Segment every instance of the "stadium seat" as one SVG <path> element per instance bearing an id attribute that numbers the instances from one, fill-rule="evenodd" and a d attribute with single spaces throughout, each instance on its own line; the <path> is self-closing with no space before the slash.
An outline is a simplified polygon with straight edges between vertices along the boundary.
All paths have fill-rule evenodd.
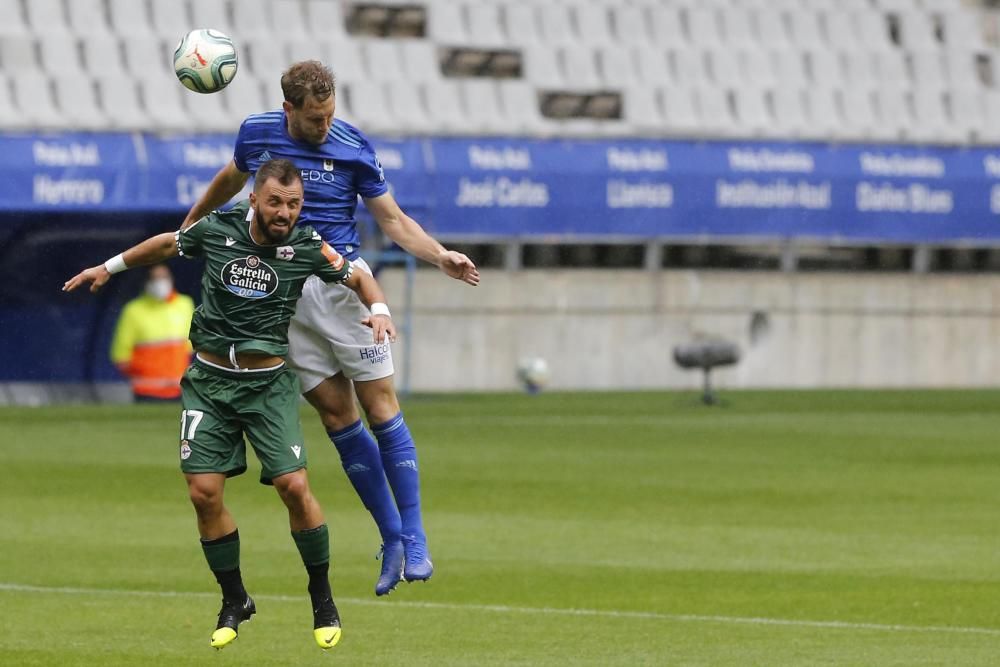
<path id="1" fill-rule="evenodd" d="M 843 86 L 843 71 L 838 52 L 821 48 L 808 52 L 807 57 L 812 84 L 819 87 L 837 88 Z"/>
<path id="2" fill-rule="evenodd" d="M 751 11 L 740 6 L 721 12 L 722 30 L 725 41 L 725 50 L 742 49 L 748 49 L 759 45 Z"/>
<path id="3" fill-rule="evenodd" d="M 963 0 L 920 0 L 920 6 L 928 11 L 937 13 L 955 11 L 961 10 L 963 6 Z"/>
<path id="4" fill-rule="evenodd" d="M 686 12 L 689 37 L 692 44 L 698 48 L 725 47 L 725 41 L 722 35 L 718 12 L 712 7 L 694 6 Z"/>
<path id="5" fill-rule="evenodd" d="M 368 68 L 370 79 L 374 81 L 394 81 L 402 79 L 404 75 L 399 47 L 399 40 L 389 39 L 367 39 L 358 40 L 362 55 Z"/>
<path id="6" fill-rule="evenodd" d="M 342 10 L 342 3 L 325 0 L 305 0 L 305 13 L 310 33 L 316 38 L 324 40 L 337 40 L 347 37 L 346 25 Z"/>
<path id="7" fill-rule="evenodd" d="M 90 38 L 90 36 L 108 34 L 111 30 L 106 18 L 103 0 L 71 0 L 65 4 L 68 11 L 68 22 L 73 32 L 82 37 Z"/>
<path id="8" fill-rule="evenodd" d="M 416 40 L 408 39 L 402 41 L 400 48 L 404 73 L 407 79 L 414 82 L 436 81 L 441 79 L 441 64 L 437 52 L 437 47 L 432 43 L 425 40 Z"/>
<path id="9" fill-rule="evenodd" d="M 525 48 L 523 52 L 524 66 L 524 78 L 538 88 L 549 89 L 562 89 L 566 84 L 560 65 L 557 51 L 551 47 L 540 45 L 533 45 Z"/>
<path id="10" fill-rule="evenodd" d="M 743 54 L 733 49 L 726 48 L 710 50 L 706 53 L 708 68 L 711 75 L 711 79 L 716 85 L 724 87 L 733 87 L 741 85 L 744 80 L 744 73 L 742 69 L 741 59 Z"/>
<path id="11" fill-rule="evenodd" d="M 705 53 L 701 49 L 686 48 L 678 50 L 673 50 L 668 53 L 672 63 L 673 79 L 677 84 L 684 86 L 692 86 L 704 85 L 710 80 Z"/>
<path id="12" fill-rule="evenodd" d="M 428 134 L 433 132 L 434 126 L 424 104 L 420 84 L 412 81 L 398 81 L 386 86 L 384 90 L 391 114 L 395 119 L 398 131 L 410 134 Z"/>
<path id="13" fill-rule="evenodd" d="M 709 135 L 728 138 L 734 135 L 735 123 L 729 93 L 724 89 L 702 85 L 695 88 L 695 92 L 700 118 L 701 129 Z"/>
<path id="14" fill-rule="evenodd" d="M 569 6 L 552 3 L 547 3 L 538 7 L 537 12 L 542 38 L 547 45 L 571 45 L 586 41 L 586 37 L 577 35 L 572 23 L 572 17 Z"/>
<path id="15" fill-rule="evenodd" d="M 808 122 L 804 130 L 803 137 L 808 139 L 821 140 L 828 140 L 843 132 L 844 124 L 840 111 L 835 90 L 829 87 L 812 87 L 805 90 L 806 108 L 808 115 Z"/>
<path id="16" fill-rule="evenodd" d="M 271 0 L 273 11 L 273 16 L 280 17 L 281 31 L 280 39 L 285 42 L 306 39 L 309 32 L 305 11 L 305 6 L 302 0 Z M 336 27 L 331 30 L 337 34 Z M 272 30 L 271 40 L 275 37 Z M 341 25 L 341 33 L 344 30 Z"/>
<path id="17" fill-rule="evenodd" d="M 910 90 L 912 84 L 905 58 L 902 53 L 897 50 L 879 52 L 875 54 L 880 85 L 887 88 L 905 90 Z"/>
<path id="18" fill-rule="evenodd" d="M 173 71 L 172 61 L 173 49 L 167 47 L 159 40 L 146 35 L 139 34 L 122 36 L 121 45 L 124 55 L 124 67 L 129 70 L 138 78 L 144 77 L 151 67 L 155 67 L 159 73 L 165 76 Z"/>
<path id="19" fill-rule="evenodd" d="M 755 14 L 755 20 L 760 43 L 771 49 L 787 48 L 791 46 L 784 13 L 769 9 L 760 9 Z"/>
<path id="20" fill-rule="evenodd" d="M 145 110 L 149 117 L 152 125 L 158 129 L 173 131 L 190 130 L 195 122 L 183 106 L 183 98 L 191 94 L 165 73 L 160 76 L 148 76 L 139 78 L 138 83 Z M 235 126 L 227 129 L 233 130 Z"/>
<path id="21" fill-rule="evenodd" d="M 655 136 L 663 132 L 665 125 L 664 115 L 656 89 L 648 86 L 635 85 L 627 88 L 623 91 L 623 118 L 628 128 L 633 132 L 640 135 L 651 135 Z"/>
<path id="22" fill-rule="evenodd" d="M 32 127 L 40 129 L 62 129 L 68 127 L 67 119 L 59 110 L 53 95 L 51 82 L 48 76 L 37 72 L 19 71 L 11 74 L 11 87 L 19 110 L 29 118 Z"/>
<path id="23" fill-rule="evenodd" d="M 435 125 L 435 131 L 450 134 L 461 133 L 466 121 L 466 113 L 462 101 L 457 81 L 452 80 L 444 80 L 435 82 L 428 82 L 424 84 L 424 99 L 428 113 Z"/>
<path id="24" fill-rule="evenodd" d="M 534 87 L 522 80 L 505 80 L 498 83 L 505 118 L 509 122 L 510 132 L 543 136 L 551 133 L 551 122 L 540 114 L 538 95 Z"/>
<path id="25" fill-rule="evenodd" d="M 930 16 L 924 12 L 914 8 L 911 5 L 909 10 L 899 14 L 900 43 L 902 47 L 910 51 L 937 50 L 940 46 L 935 33 L 935 26 Z"/>
<path id="26" fill-rule="evenodd" d="M 0 128 L 8 130 L 24 130 L 30 128 L 32 124 L 28 114 L 18 109 L 14 102 L 9 82 L 6 76 L 0 73 Z"/>
<path id="27" fill-rule="evenodd" d="M 603 81 L 597 67 L 597 62 L 593 48 L 586 46 L 568 46 L 560 49 L 560 57 L 567 87 L 574 89 L 597 89 L 602 85 Z"/>
<path id="28" fill-rule="evenodd" d="M 55 33 L 64 34 L 70 32 L 68 21 L 61 0 L 31 0 L 25 4 L 27 22 L 35 34 Z"/>
<path id="29" fill-rule="evenodd" d="M 132 80 L 127 79 L 123 81 L 97 78 L 97 84 L 100 95 L 101 105 L 107 115 L 114 129 L 128 131 L 154 129 L 149 116 L 143 108 L 137 86 Z"/>
<path id="30" fill-rule="evenodd" d="M 995 145 L 1000 143 L 1000 124 L 993 120 L 1000 117 L 1000 90 L 987 90 L 979 97 L 981 101 L 984 115 L 986 121 L 983 123 L 979 138 L 981 142 Z"/>
<path id="31" fill-rule="evenodd" d="M 777 136 L 773 115 L 768 107 L 767 97 L 764 91 L 754 88 L 736 88 L 732 91 L 734 114 L 738 136 L 751 136 L 756 137 Z"/>
<path id="32" fill-rule="evenodd" d="M 94 83 L 88 76 L 78 73 L 61 73 L 53 76 L 55 95 L 64 116 L 67 120 L 66 127 L 71 129 L 94 130 L 102 130 L 111 128 L 111 121 L 108 114 L 104 113 L 99 104 Z"/>
<path id="33" fill-rule="evenodd" d="M 674 6 L 659 5 L 649 8 L 649 15 L 651 27 L 652 43 L 662 48 L 671 48 L 678 49 L 683 48 L 690 43 L 683 26 L 680 10 Z"/>
<path id="34" fill-rule="evenodd" d="M 964 51 L 955 51 L 949 50 L 944 52 L 944 66 L 949 87 L 953 89 L 969 89 L 977 91 L 983 87 L 983 83 L 978 74 L 977 54 Z"/>
<path id="35" fill-rule="evenodd" d="M 615 39 L 611 29 L 611 14 L 607 5 L 600 3 L 598 4 L 577 4 L 573 9 L 577 31 L 581 42 L 597 46 L 614 43 Z"/>
<path id="36" fill-rule="evenodd" d="M 826 34 L 827 48 L 848 51 L 864 47 L 860 42 L 855 27 L 855 13 L 831 8 L 821 14 Z M 810 45 L 805 45 L 807 49 L 820 47 L 820 42 Z"/>
<path id="37" fill-rule="evenodd" d="M 233 130 L 250 114 L 258 113 L 275 108 L 274 104 L 263 97 L 261 82 L 247 72 L 233 80 L 221 95 L 228 111 L 228 116 L 235 122 L 232 126 Z"/>
<path id="38" fill-rule="evenodd" d="M 977 14 L 969 9 L 965 10 L 946 12 L 941 15 L 943 43 L 947 49 L 960 51 L 981 51 L 985 49 L 981 21 Z"/>
<path id="39" fill-rule="evenodd" d="M 843 53 L 843 61 L 845 80 L 849 82 L 852 87 L 868 90 L 874 89 L 878 85 L 879 81 L 876 70 L 876 61 L 873 54 L 863 49 L 856 49 Z"/>
<path id="40" fill-rule="evenodd" d="M 605 87 L 616 88 L 622 88 L 636 85 L 641 82 L 640 75 L 636 63 L 640 57 L 645 57 L 648 52 L 648 47 L 639 53 L 634 49 L 621 45 L 607 45 L 597 49 L 596 56 L 601 78 Z"/>
<path id="41" fill-rule="evenodd" d="M 427 23 L 426 28 L 427 36 L 439 44 L 462 45 L 469 43 L 469 39 L 461 4 L 457 2 L 447 3 L 437 2 L 427 7 Z"/>
<path id="42" fill-rule="evenodd" d="M 146 3 L 133 0 L 109 0 L 109 16 L 112 29 L 115 34 L 120 36 L 129 35 L 142 35 L 148 38 L 153 32 Z"/>
<path id="43" fill-rule="evenodd" d="M 698 110 L 695 90 L 690 88 L 673 86 L 659 88 L 659 95 L 665 121 L 664 128 L 669 135 L 678 136 L 696 136 L 703 135 L 701 120 L 701 116 Z"/>
<path id="44" fill-rule="evenodd" d="M 501 4 L 474 2 L 468 2 L 464 4 L 468 26 L 468 36 L 471 44 L 486 48 L 497 48 L 509 46 L 508 37 L 504 34 L 501 8 Z"/>
<path id="45" fill-rule="evenodd" d="M 231 36 L 236 35 L 234 22 L 229 10 L 229 0 L 193 0 L 189 5 L 192 22 L 191 26 L 214 29 Z M 240 0 L 241 5 L 248 0 Z"/>
<path id="46" fill-rule="evenodd" d="M 770 88 L 779 85 L 779 80 L 776 75 L 775 60 L 781 58 L 796 57 L 797 54 L 786 51 L 778 51 L 774 52 L 757 49 L 753 49 L 739 53 L 739 66 L 743 84 L 761 88 Z M 785 85 L 786 81 L 781 81 L 780 85 Z"/>
<path id="47" fill-rule="evenodd" d="M 634 60 L 636 67 L 636 75 L 639 80 L 655 85 L 667 85 L 675 83 L 671 55 L 654 45 L 647 48 L 637 49 L 637 56 Z"/>
<path id="48" fill-rule="evenodd" d="M 506 32 L 511 43 L 516 46 L 523 46 L 543 43 L 538 20 L 535 12 L 536 6 L 529 1 L 523 0 L 519 2 L 511 2 L 506 5 L 503 12 Z"/>
<path id="49" fill-rule="evenodd" d="M 883 88 L 875 92 L 876 105 L 880 122 L 878 126 L 886 132 L 886 138 L 893 140 L 905 140 L 911 138 L 913 126 L 913 116 L 911 106 L 908 99 L 908 93 L 900 89 Z"/>
<path id="50" fill-rule="evenodd" d="M 192 93 L 182 89 L 183 93 L 182 98 L 189 124 L 196 125 L 204 131 L 231 132 L 235 131 L 243 119 L 231 113 L 225 104 L 225 97 L 221 94 L 212 94 L 208 95 Z"/>
<path id="51" fill-rule="evenodd" d="M 622 45 L 633 45 L 646 47 L 651 42 L 649 17 L 644 6 L 616 5 L 612 7 L 612 19 L 617 39 Z M 661 36 L 657 33 L 658 41 Z"/>
<path id="52" fill-rule="evenodd" d="M 884 12 L 892 12 L 896 13 L 908 11 L 913 8 L 916 3 L 912 0 L 873 0 L 873 6 L 878 9 Z"/>
<path id="53" fill-rule="evenodd" d="M 808 52 L 791 50 L 786 52 L 775 52 L 772 58 L 776 77 L 782 86 L 791 86 L 804 88 L 810 85 L 810 76 L 808 70 Z"/>
<path id="54" fill-rule="evenodd" d="M 914 121 L 910 136 L 919 141 L 925 141 L 933 143 L 958 144 L 966 140 L 965 132 L 950 119 L 945 103 L 944 93 L 940 90 L 918 89 L 912 93 Z"/>
<path id="55" fill-rule="evenodd" d="M 289 37 L 286 26 L 295 24 L 295 13 L 291 14 L 287 25 L 285 16 L 280 14 L 272 14 L 273 0 L 237 0 L 231 4 L 232 27 L 233 31 L 231 35 L 238 44 L 245 44 L 251 41 L 277 38 L 275 26 L 280 26 L 281 38 L 287 40 Z M 303 33 L 298 38 L 306 38 Z"/>
<path id="56" fill-rule="evenodd" d="M 941 52 L 937 50 L 932 51 L 923 50 L 914 52 L 909 55 L 913 81 L 917 83 L 918 89 L 931 89 L 939 92 L 948 87 L 948 75 L 945 69 L 944 62 Z"/>
<path id="57" fill-rule="evenodd" d="M 356 40 L 342 38 L 329 43 L 329 54 L 324 61 L 332 70 L 336 74 L 352 80 L 358 80 L 362 78 L 372 76 L 365 64 L 364 59 L 361 54 L 361 44 Z"/>
<path id="58" fill-rule="evenodd" d="M 463 131 L 471 133 L 496 134 L 501 134 L 506 130 L 505 120 L 501 113 L 501 104 L 497 87 L 496 81 L 488 78 L 463 79 L 459 83 L 463 105 L 466 110 L 466 119 L 463 125 Z"/>
<path id="59" fill-rule="evenodd" d="M 21 34 L 0 34 L 0 66 L 3 72 L 12 74 L 16 72 L 30 73 L 41 69 L 41 64 L 38 58 L 36 40 L 30 33 Z"/>
<path id="60" fill-rule="evenodd" d="M 38 36 L 37 44 L 41 62 L 45 70 L 54 76 L 67 73 L 82 72 L 83 70 L 78 40 L 73 36 L 55 33 L 43 33 Z"/>
<path id="61" fill-rule="evenodd" d="M 0 0 L 0 15 L 5 18 L 0 24 L 0 35 L 17 34 L 23 35 L 28 33 L 32 30 L 27 23 L 22 12 L 22 6 L 20 0 Z"/>
<path id="62" fill-rule="evenodd" d="M 856 14 L 855 21 L 859 43 L 870 50 L 880 52 L 892 51 L 894 47 L 889 36 L 889 25 L 886 16 L 874 11 L 863 11 Z"/>
<path id="63" fill-rule="evenodd" d="M 128 76 L 125 72 L 122 48 L 117 36 L 107 33 L 100 33 L 81 40 L 80 44 L 86 69 L 94 79 L 122 79 Z"/>
<path id="64" fill-rule="evenodd" d="M 350 106 L 365 132 L 397 134 L 400 123 L 398 117 L 393 113 L 386 94 L 386 86 L 380 82 L 355 80 L 349 83 L 347 92 L 350 99 Z"/>
<path id="65" fill-rule="evenodd" d="M 251 41 L 243 46 L 243 57 L 240 63 L 240 75 L 246 70 L 250 70 L 257 79 L 273 89 L 277 89 L 280 85 L 280 77 L 292 62 L 287 58 L 285 44 L 275 39 L 260 39 Z"/>
<path id="66" fill-rule="evenodd" d="M 178 43 L 182 36 L 191 30 L 193 25 L 188 12 L 188 0 L 149 0 L 151 22 L 160 38 L 170 41 L 172 47 Z M 123 35 L 123 39 L 130 36 Z"/>
<path id="67" fill-rule="evenodd" d="M 364 74 L 353 74 L 352 65 L 355 69 L 361 62 L 333 63 L 331 52 L 333 41 L 318 37 L 312 37 L 306 40 L 295 41 L 286 43 L 286 49 L 288 56 L 288 61 L 285 66 L 286 68 L 293 63 L 309 60 L 317 60 L 331 68 L 337 79 L 358 78 Z M 348 60 L 352 57 L 348 55 L 342 56 L 341 60 Z M 341 69 L 340 64 L 348 66 Z M 354 40 L 350 40 L 350 44 L 354 44 Z"/>
<path id="68" fill-rule="evenodd" d="M 809 9 L 799 8 L 790 11 L 788 15 L 790 40 L 792 45 L 800 49 L 814 48 L 818 45 L 825 44 L 822 27 L 821 14 Z M 831 48 L 839 48 L 835 45 Z"/>
<path id="69" fill-rule="evenodd" d="M 806 114 L 802 90 L 797 87 L 782 85 L 770 91 L 771 103 L 774 112 L 775 128 L 784 136 L 791 138 L 800 138 L 804 135 L 809 124 Z"/>
<path id="70" fill-rule="evenodd" d="M 879 136 L 876 129 L 879 124 L 876 116 L 873 99 L 873 94 L 870 88 L 851 86 L 839 91 L 840 101 L 840 107 L 845 125 L 843 138 L 869 140 L 875 138 L 881 139 L 892 138 L 891 136 Z"/>

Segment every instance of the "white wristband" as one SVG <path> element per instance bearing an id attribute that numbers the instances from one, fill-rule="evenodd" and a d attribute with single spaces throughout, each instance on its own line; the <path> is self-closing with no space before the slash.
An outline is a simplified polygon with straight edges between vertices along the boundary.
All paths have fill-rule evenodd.
<path id="1" fill-rule="evenodd" d="M 103 265 L 110 274 L 115 274 L 127 270 L 128 268 L 124 261 L 123 254 L 119 253 L 119 254 L 107 260 Z"/>
<path id="2" fill-rule="evenodd" d="M 387 317 L 391 317 L 390 311 L 386 303 L 377 302 L 370 305 L 370 311 L 373 316 L 383 315 Z"/>

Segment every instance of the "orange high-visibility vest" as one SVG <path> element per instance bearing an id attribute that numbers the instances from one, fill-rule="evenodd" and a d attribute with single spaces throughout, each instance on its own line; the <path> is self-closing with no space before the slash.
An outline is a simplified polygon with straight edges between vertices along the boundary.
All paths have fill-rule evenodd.
<path id="1" fill-rule="evenodd" d="M 193 299 L 175 292 L 164 301 L 145 294 L 127 303 L 116 326 L 111 347 L 111 360 L 126 372 L 131 382 L 133 393 L 140 396 L 168 399 L 180 397 L 180 380 L 190 361 L 191 347 L 187 338 L 194 309 Z"/>

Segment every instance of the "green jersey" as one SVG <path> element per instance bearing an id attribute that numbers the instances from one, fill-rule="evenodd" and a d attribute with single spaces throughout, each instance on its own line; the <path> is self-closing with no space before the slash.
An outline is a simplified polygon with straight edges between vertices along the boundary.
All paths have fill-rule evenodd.
<path id="1" fill-rule="evenodd" d="M 202 303 L 195 311 L 190 330 L 190 339 L 195 349 L 227 357 L 240 352 L 252 352 L 285 357 L 288 347 L 287 331 L 304 283 L 310 275 L 316 275 L 326 282 L 345 282 L 351 274 L 351 265 L 321 239 L 311 227 L 293 227 L 287 239 L 278 245 L 259 245 L 250 235 L 253 213 L 247 199 L 227 211 L 215 211 L 175 235 L 179 254 L 187 258 L 199 256 L 204 258 L 205 266 L 202 278 Z"/>

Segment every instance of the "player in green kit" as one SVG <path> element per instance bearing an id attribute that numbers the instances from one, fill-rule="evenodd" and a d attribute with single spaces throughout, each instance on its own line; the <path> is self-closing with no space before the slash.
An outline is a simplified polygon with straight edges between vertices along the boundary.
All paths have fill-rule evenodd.
<path id="1" fill-rule="evenodd" d="M 369 273 L 351 270 L 351 265 L 309 228 L 295 227 L 304 197 L 300 171 L 288 160 L 271 160 L 260 167 L 251 197 L 225 212 L 215 211 L 182 231 L 154 236 L 98 266 L 86 269 L 63 285 L 67 292 L 89 283 L 92 293 L 105 284 L 114 272 L 179 256 L 205 258 L 201 303 L 192 319 L 190 338 L 197 355 L 182 379 L 180 462 L 196 512 L 203 551 L 224 595 L 211 646 L 221 649 L 237 638 L 238 626 L 256 612 L 255 604 L 244 588 L 239 565 L 240 542 L 236 524 L 223 502 L 225 479 L 246 471 L 245 434 L 262 465 L 261 483 L 273 484 L 288 510 L 292 536 L 307 570 L 314 617 L 314 638 L 321 648 L 332 648 L 341 638 L 340 620 L 329 583 L 329 535 L 321 508 L 311 492 L 306 473 L 306 455 L 299 416 L 299 388 L 295 374 L 285 366 L 288 324 L 307 278 L 314 274 L 324 281 L 341 283 L 355 291 L 372 312 L 363 322 L 372 328 L 375 344 L 396 337 L 381 288 Z"/>

